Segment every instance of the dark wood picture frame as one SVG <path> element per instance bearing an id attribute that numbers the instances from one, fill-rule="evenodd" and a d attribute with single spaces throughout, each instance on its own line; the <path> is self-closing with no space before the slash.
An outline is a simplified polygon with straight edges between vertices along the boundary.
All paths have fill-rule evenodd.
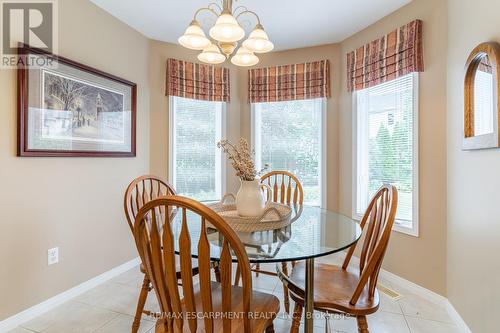
<path id="1" fill-rule="evenodd" d="M 21 60 L 17 70 L 18 91 L 17 89 L 18 105 L 18 148 L 17 155 L 20 157 L 136 157 L 136 134 L 137 100 L 137 84 L 105 72 L 77 62 L 45 51 L 40 49 L 21 44 L 18 49 L 19 57 L 25 57 L 30 54 L 40 55 L 52 60 L 65 65 L 118 83 L 130 87 L 131 109 L 130 129 L 131 131 L 130 136 L 131 140 L 130 145 L 130 151 L 102 151 L 80 150 L 53 150 L 29 149 L 28 144 L 28 131 L 29 89 L 29 67 L 21 65 Z"/>

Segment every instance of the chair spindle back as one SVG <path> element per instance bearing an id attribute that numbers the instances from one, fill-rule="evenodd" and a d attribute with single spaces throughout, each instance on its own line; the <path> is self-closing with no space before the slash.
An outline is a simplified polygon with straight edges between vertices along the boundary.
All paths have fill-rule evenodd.
<path id="1" fill-rule="evenodd" d="M 250 309 L 252 294 L 252 285 L 250 264 L 243 245 L 236 234 L 224 220 L 212 210 L 199 202 L 188 198 L 177 196 L 165 196 L 149 201 L 138 212 L 134 226 L 134 234 L 141 258 L 152 283 L 160 305 L 161 313 L 165 315 L 164 324 L 169 332 L 197 331 L 200 322 L 191 314 L 203 313 L 203 331 L 214 332 L 213 310 L 222 312 L 222 332 L 227 333 L 231 331 L 231 316 L 224 315 L 231 311 L 231 285 L 232 253 L 237 259 L 242 278 L 243 297 L 241 301 L 245 333 L 251 332 Z M 214 309 L 212 298 L 212 288 L 215 283 L 211 279 L 210 271 L 211 267 L 210 246 L 207 233 L 208 223 L 222 235 L 222 245 L 219 268 L 221 275 L 220 289 L 222 302 L 221 309 Z M 196 249 L 198 254 L 199 279 L 202 309 L 196 308 L 191 259 L 192 249 Z M 176 275 L 175 246 L 176 240 L 178 243 L 183 298 L 182 302 L 178 288 L 178 280 Z M 180 223 L 180 232 L 178 240 L 174 239 L 173 227 L 174 223 Z M 190 228 L 199 230 L 199 240 L 191 240 Z M 167 211 L 176 211 L 179 221 L 172 221 L 172 215 L 161 214 Z M 188 328 L 183 327 L 187 322 Z"/>
<path id="2" fill-rule="evenodd" d="M 287 171 L 273 171 L 266 174 L 261 177 L 261 183 L 267 183 L 271 188 L 273 193 L 272 197 L 272 201 L 278 203 L 289 205 L 303 205 L 303 189 L 301 184 L 297 177 L 293 174 Z"/>
<path id="3" fill-rule="evenodd" d="M 361 221 L 360 225 L 364 233 L 364 240 L 362 246 L 359 265 L 360 280 L 356 289 L 351 299 L 350 303 L 355 305 L 367 283 L 369 286 L 369 296 L 371 299 L 374 295 L 379 273 L 388 244 L 395 218 L 398 201 L 398 193 L 396 187 L 392 185 L 384 185 L 378 191 L 371 200 Z M 350 260 L 357 245 L 357 244 L 349 249 L 343 264 L 343 269 L 347 269 Z"/>
<path id="4" fill-rule="evenodd" d="M 130 227 L 133 232 L 133 225 L 138 212 L 141 207 L 150 201 L 156 198 L 167 195 L 176 195 L 176 192 L 172 185 L 158 177 L 151 175 L 145 175 L 137 178 L 132 181 L 127 188 L 124 198 L 124 204 L 125 214 Z"/>

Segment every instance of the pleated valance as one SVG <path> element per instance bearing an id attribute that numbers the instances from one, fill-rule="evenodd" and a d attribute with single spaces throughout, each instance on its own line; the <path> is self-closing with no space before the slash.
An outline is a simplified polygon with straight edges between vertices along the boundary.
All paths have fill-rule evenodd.
<path id="1" fill-rule="evenodd" d="M 209 101 L 217 101 L 230 102 L 230 87 L 229 70 L 225 68 L 195 63 L 174 59 L 167 59 L 167 95 Z"/>
<path id="2" fill-rule="evenodd" d="M 248 99 L 250 103 L 271 102 L 310 99 L 315 98 L 330 97 L 330 72 L 328 59 L 319 61 L 296 64 L 253 69 L 249 70 L 249 84 Z"/>
<path id="3" fill-rule="evenodd" d="M 378 39 L 371 42 L 347 54 L 347 88 L 349 92 L 374 86 L 386 82 L 413 72 L 422 72 L 424 69 L 423 61 L 422 38 L 422 20 L 415 20 L 407 24 Z"/>

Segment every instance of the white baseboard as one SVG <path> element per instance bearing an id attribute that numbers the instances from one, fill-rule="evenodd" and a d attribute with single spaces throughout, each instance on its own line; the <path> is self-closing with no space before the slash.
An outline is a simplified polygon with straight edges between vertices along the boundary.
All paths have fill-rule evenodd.
<path id="1" fill-rule="evenodd" d="M 453 306 L 449 300 L 447 300 L 446 308 L 447 308 L 448 313 L 450 316 L 454 321 L 462 332 L 467 333 L 473 333 L 460 315 Z"/>
<path id="2" fill-rule="evenodd" d="M 135 267 L 140 264 L 140 260 L 138 257 L 93 278 L 76 286 L 27 309 L 0 322 L 0 333 L 5 333 L 30 320 L 54 308 L 71 299 L 76 297 L 93 288 L 127 271 Z"/>
<path id="3" fill-rule="evenodd" d="M 383 269 L 380 269 L 380 277 L 392 283 L 399 285 L 428 300 L 434 303 L 440 304 L 444 304 L 448 302 L 447 298 L 430 290 L 423 287 L 401 277 Z"/>
<path id="4" fill-rule="evenodd" d="M 409 290 L 415 294 L 420 296 L 434 303 L 442 305 L 446 308 L 448 313 L 455 323 L 463 333 L 472 333 L 470 329 L 460 315 L 446 297 L 443 296 L 423 287 L 403 278 L 381 268 L 380 273 L 380 277 L 384 279 L 389 282 L 396 284 L 405 288 Z M 351 259 L 351 265 L 359 265 L 359 258 L 354 256 Z"/>
<path id="5" fill-rule="evenodd" d="M 443 305 L 446 309 L 451 318 L 456 324 L 463 333 L 471 333 L 471 331 L 467 325 L 459 314 L 447 298 L 423 287 L 405 279 L 385 270 L 381 269 L 380 276 L 387 281 L 395 283 L 432 302 Z"/>

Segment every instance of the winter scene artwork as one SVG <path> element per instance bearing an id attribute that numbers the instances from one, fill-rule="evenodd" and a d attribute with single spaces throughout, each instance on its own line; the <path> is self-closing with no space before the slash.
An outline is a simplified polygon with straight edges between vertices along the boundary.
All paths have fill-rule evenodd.
<path id="1" fill-rule="evenodd" d="M 43 96 L 44 108 L 41 114 L 43 123 L 42 138 L 51 139 L 70 139 L 78 141 L 85 141 L 107 143 L 124 143 L 124 97 L 121 93 L 108 90 L 103 88 L 47 71 L 43 71 Z"/>
<path id="2" fill-rule="evenodd" d="M 19 82 L 20 105 L 19 114 L 20 127 L 18 156 L 58 156 L 77 157 L 81 156 L 110 157 L 126 157 L 135 156 L 135 127 L 137 86 L 131 82 L 61 57 L 54 57 L 58 64 L 56 68 L 50 67 L 20 69 Z M 43 57 L 53 57 L 44 54 Z"/>

